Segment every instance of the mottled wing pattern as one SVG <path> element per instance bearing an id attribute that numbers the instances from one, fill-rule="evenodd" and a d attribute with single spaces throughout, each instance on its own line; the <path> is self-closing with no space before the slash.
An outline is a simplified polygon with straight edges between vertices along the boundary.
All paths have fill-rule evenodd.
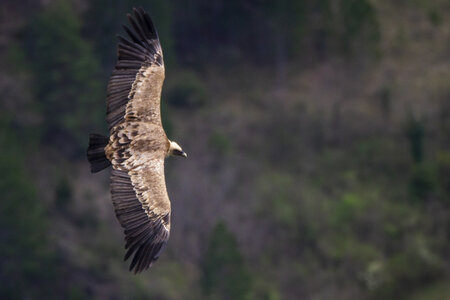
<path id="1" fill-rule="evenodd" d="M 125 256 L 125 260 L 134 255 L 130 267 L 135 273 L 143 271 L 152 265 L 159 257 L 168 240 L 170 231 L 170 203 L 165 185 L 164 170 L 164 157 L 167 150 L 167 146 L 162 138 L 159 142 L 157 137 L 165 138 L 162 127 L 150 123 L 134 122 L 125 122 L 112 129 L 111 142 L 107 147 L 108 157 L 112 164 L 113 168 L 111 176 L 111 189 L 112 199 L 117 218 L 124 229 L 126 243 L 125 247 L 128 251 Z"/>
<path id="2" fill-rule="evenodd" d="M 121 225 L 124 229 L 127 252 L 125 256 L 125 261 L 134 254 L 130 267 L 130 271 L 137 273 L 149 268 L 159 257 L 169 238 L 170 217 L 170 213 L 167 213 L 162 216 L 155 213 L 148 207 L 144 207 L 138 199 L 130 177 L 127 172 L 113 169 L 111 175 L 111 189 L 112 199 L 115 209 L 116 215 Z"/>
<path id="3" fill-rule="evenodd" d="M 129 38 L 118 36 L 119 40 L 118 49 L 118 60 L 109 81 L 107 95 L 107 120 L 110 130 L 125 119 L 130 120 L 137 120 L 151 122 L 157 124 L 161 124 L 160 115 L 160 97 L 162 86 L 164 79 L 164 67 L 162 50 L 156 30 L 148 14 L 143 9 L 134 9 L 134 15 L 127 14 L 132 29 L 126 26 L 124 28 Z"/>

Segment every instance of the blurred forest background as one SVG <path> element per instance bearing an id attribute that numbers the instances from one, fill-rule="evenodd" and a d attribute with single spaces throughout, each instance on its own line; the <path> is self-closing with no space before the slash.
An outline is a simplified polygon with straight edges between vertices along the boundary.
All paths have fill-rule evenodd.
<path id="1" fill-rule="evenodd" d="M 285 0 L 273 1 L 251 0 L 141 0 L 2 0 L 0 6 L 0 299 L 350 299 L 450 299 L 450 23 L 450 3 L 445 0 Z M 116 37 L 133 6 L 142 6 L 151 14 L 159 31 L 166 64 L 166 80 L 163 92 L 163 121 L 169 136 L 181 144 L 190 158 L 166 161 L 167 186 L 172 202 L 172 231 L 169 244 L 159 261 L 148 272 L 134 277 L 123 260 L 123 236 L 109 199 L 109 172 L 91 176 L 85 154 L 89 132 L 106 133 L 105 102 L 107 80 L 115 63 Z"/>

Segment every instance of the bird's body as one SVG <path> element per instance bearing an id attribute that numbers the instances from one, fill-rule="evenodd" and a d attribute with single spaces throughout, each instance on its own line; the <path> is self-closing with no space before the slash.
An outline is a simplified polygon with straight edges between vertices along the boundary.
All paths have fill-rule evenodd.
<path id="1" fill-rule="evenodd" d="M 111 195 L 117 218 L 124 229 L 127 252 L 124 259 L 134 255 L 129 269 L 139 272 L 149 267 L 159 256 L 169 239 L 171 204 L 166 189 L 164 173 L 164 159 L 171 155 L 187 156 L 176 143 L 168 139 L 162 126 L 160 111 L 160 99 L 164 75 L 163 55 L 156 31 L 149 16 L 142 9 L 134 10 L 134 16 L 128 15 L 133 30 L 124 27 L 130 39 L 119 36 L 118 61 L 109 81 L 107 97 L 107 118 L 110 134 L 108 138 L 91 133 L 88 154 L 92 172 L 98 172 L 111 165 Z"/>

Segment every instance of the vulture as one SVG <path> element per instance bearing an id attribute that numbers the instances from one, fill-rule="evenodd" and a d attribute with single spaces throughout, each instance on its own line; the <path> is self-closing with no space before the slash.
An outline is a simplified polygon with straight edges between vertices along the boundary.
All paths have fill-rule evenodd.
<path id="1" fill-rule="evenodd" d="M 164 169 L 164 161 L 169 155 L 188 157 L 177 143 L 168 139 L 162 125 L 160 109 L 160 97 L 165 74 L 163 55 L 157 32 L 148 14 L 141 8 L 133 8 L 133 14 L 127 14 L 130 26 L 123 26 L 128 37 L 118 36 L 117 62 L 110 78 L 107 89 L 107 114 L 106 118 L 109 128 L 109 137 L 97 134 L 90 134 L 87 155 L 92 173 L 98 172 L 111 166 L 110 187 L 112 201 L 117 219 L 124 230 L 126 251 L 125 260 L 131 257 L 130 271 L 138 273 L 149 268 L 159 257 L 169 239 L 170 227 L 171 204 L 166 189 Z"/>

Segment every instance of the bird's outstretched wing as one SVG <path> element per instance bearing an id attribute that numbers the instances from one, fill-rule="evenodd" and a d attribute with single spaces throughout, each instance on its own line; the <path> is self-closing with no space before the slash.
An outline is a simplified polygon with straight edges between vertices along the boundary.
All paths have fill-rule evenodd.
<path id="1" fill-rule="evenodd" d="M 160 108 L 160 96 L 165 74 L 164 68 L 163 55 L 157 32 L 149 16 L 142 8 L 133 10 L 133 15 L 127 14 L 131 27 L 123 26 L 129 38 L 118 36 L 119 41 L 118 48 L 118 60 L 109 81 L 107 95 L 107 120 L 110 130 L 125 119 L 126 120 L 146 121 L 154 124 L 161 125 Z"/>
<path id="2" fill-rule="evenodd" d="M 125 247 L 128 251 L 125 256 L 125 260 L 134 255 L 130 266 L 130 270 L 134 269 L 135 273 L 140 272 L 150 267 L 153 262 L 157 260 L 169 237 L 170 229 L 170 218 L 171 208 L 165 183 L 164 168 L 164 160 L 168 145 L 157 141 L 155 137 L 165 136 L 162 127 L 150 123 L 134 122 L 126 122 L 113 128 L 111 137 L 109 157 L 113 168 L 111 175 L 111 190 L 112 200 L 117 218 L 124 229 L 126 243 Z"/>
<path id="3" fill-rule="evenodd" d="M 154 261 L 158 259 L 161 252 L 164 248 L 169 238 L 170 228 L 170 206 L 167 210 L 162 207 L 155 207 L 155 201 L 151 201 L 152 193 L 148 188 L 145 178 L 153 177 L 155 171 L 150 168 L 142 169 L 131 174 L 125 171 L 113 169 L 111 175 L 111 190 L 112 198 L 117 218 L 124 229 L 127 252 L 125 256 L 125 261 L 134 254 L 130 267 L 130 271 L 134 269 L 135 274 L 150 267 Z M 136 188 L 134 183 L 138 183 Z"/>

